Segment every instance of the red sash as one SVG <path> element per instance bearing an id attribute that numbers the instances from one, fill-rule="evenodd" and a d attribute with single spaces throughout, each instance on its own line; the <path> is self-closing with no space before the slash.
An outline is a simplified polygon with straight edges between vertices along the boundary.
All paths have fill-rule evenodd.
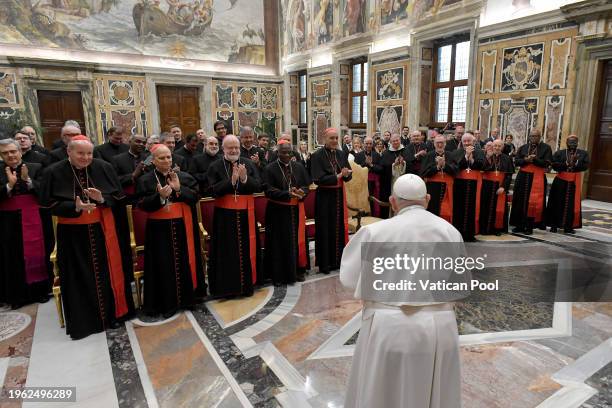
<path id="1" fill-rule="evenodd" d="M 349 237 L 348 228 L 348 211 L 346 197 L 346 190 L 343 179 L 339 178 L 337 184 L 332 186 L 323 186 L 321 185 L 317 188 L 330 189 L 335 189 L 342 188 L 343 200 L 344 222 L 344 234 L 345 246 L 348 242 L 348 235 Z"/>
<path id="2" fill-rule="evenodd" d="M 307 265 L 306 243 L 305 238 L 305 210 L 303 201 L 300 201 L 296 198 L 291 198 L 289 202 L 284 202 L 273 200 L 269 200 L 270 202 L 281 205 L 290 206 L 298 206 L 298 247 L 299 245 L 298 254 L 298 266 L 304 269 Z"/>
<path id="3" fill-rule="evenodd" d="M 34 195 L 28 194 L 16 195 L 6 200 L 0 202 L 0 211 L 21 211 L 21 223 L 23 246 L 23 252 L 25 267 L 25 273 L 26 283 L 30 284 L 48 279 L 45 250 L 43 229 L 39 211 L 39 205 Z"/>
<path id="4" fill-rule="evenodd" d="M 380 180 L 379 175 L 370 171 L 368 173 L 368 182 L 372 182 L 374 184 L 374 188 L 372 192 L 372 194 L 375 198 L 380 199 Z M 373 202 L 373 211 L 372 216 L 377 217 L 381 216 L 380 215 L 380 206 L 377 202 Z"/>
<path id="5" fill-rule="evenodd" d="M 493 197 L 497 197 L 495 212 L 495 229 L 502 229 L 504 226 L 504 220 L 506 205 L 506 199 L 507 193 L 504 188 L 504 193 L 497 195 L 497 191 L 494 190 Z M 499 187 L 503 187 L 506 175 L 506 172 L 494 171 L 489 171 L 482 174 L 482 179 L 490 181 L 499 183 Z"/>
<path id="6" fill-rule="evenodd" d="M 440 212 L 439 216 L 447 221 L 447 222 L 452 223 L 453 205 L 453 177 L 449 175 L 442 172 L 437 172 L 434 176 L 425 178 L 425 182 L 432 182 L 443 183 L 446 185 L 445 192 L 441 202 L 440 208 Z"/>
<path id="7" fill-rule="evenodd" d="M 115 223 L 111 208 L 98 207 L 90 212 L 86 211 L 82 211 L 81 215 L 76 218 L 70 218 L 58 217 L 58 223 L 66 225 L 84 225 L 100 223 L 104 234 L 106 251 L 107 251 L 107 260 L 112 288 L 114 296 L 115 308 L 115 317 L 120 317 L 124 315 L 128 312 L 127 303 L 125 296 L 124 279 L 124 274 L 122 266 L 122 259 L 115 227 Z"/>
<path id="8" fill-rule="evenodd" d="M 191 208 L 187 204 L 180 202 L 172 203 L 154 212 L 148 213 L 147 219 L 164 220 L 183 219 L 185 229 L 189 262 L 193 286 L 194 289 L 198 287 L 196 271 L 197 271 L 195 247 L 193 231 L 193 221 Z"/>
<path id="9" fill-rule="evenodd" d="M 257 232 L 255 222 L 255 210 L 254 197 L 251 195 L 233 195 L 229 194 L 215 199 L 215 207 L 234 210 L 248 210 L 249 236 L 249 244 L 252 278 L 252 283 L 255 284 L 257 276 L 257 248 L 256 244 L 257 236 Z"/>
<path id="10" fill-rule="evenodd" d="M 577 228 L 580 226 L 581 208 L 581 189 L 582 185 L 581 178 L 581 173 L 577 172 L 576 173 L 568 172 L 559 172 L 556 177 L 569 183 L 574 183 L 575 187 L 574 208 L 573 207 L 574 216 L 572 228 Z"/>
<path id="11" fill-rule="evenodd" d="M 477 183 L 476 199 L 475 201 L 476 205 L 474 221 L 475 223 L 475 227 L 474 231 L 476 236 L 479 232 L 479 224 L 480 204 L 480 200 L 482 181 L 482 175 L 481 171 L 477 170 L 473 170 L 467 171 L 467 169 L 462 169 L 455 177 L 456 179 L 471 180 L 476 181 Z"/>
<path id="12" fill-rule="evenodd" d="M 533 177 L 532 185 L 528 202 L 528 211 L 527 216 L 533 218 L 536 223 L 540 223 L 542 220 L 542 215 L 544 207 L 544 199 L 545 189 L 544 185 L 545 169 L 531 164 L 525 166 L 520 168 L 520 172 L 532 173 Z"/>

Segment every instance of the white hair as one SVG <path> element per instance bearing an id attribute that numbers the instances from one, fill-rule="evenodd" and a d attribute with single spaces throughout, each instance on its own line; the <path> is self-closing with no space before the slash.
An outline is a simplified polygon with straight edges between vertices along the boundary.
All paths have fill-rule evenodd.
<path id="1" fill-rule="evenodd" d="M 11 138 L 7 138 L 3 139 L 0 139 L 0 146 L 7 146 L 11 144 L 15 146 L 20 152 L 21 150 L 21 148 L 19 143 L 15 140 Z"/>

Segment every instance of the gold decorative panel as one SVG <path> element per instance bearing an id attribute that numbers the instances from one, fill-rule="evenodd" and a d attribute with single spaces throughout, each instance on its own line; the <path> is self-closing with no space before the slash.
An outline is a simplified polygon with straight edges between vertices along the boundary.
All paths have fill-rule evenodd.
<path id="1" fill-rule="evenodd" d="M 571 124 L 563 119 L 569 115 L 571 110 L 576 72 L 573 56 L 576 52 L 576 41 L 571 40 L 577 35 L 577 27 L 562 30 L 536 33 L 519 37 L 490 41 L 482 38 L 478 50 L 477 65 L 480 69 L 480 74 L 476 79 L 474 107 L 472 126 L 480 129 L 485 138 L 492 128 L 499 128 L 502 136 L 511 133 L 514 137 L 514 143 L 517 147 L 526 142 L 530 129 L 534 127 L 542 131 L 544 141 L 549 144 L 554 151 L 559 148 L 561 139 L 569 134 Z"/>
<path id="2" fill-rule="evenodd" d="M 408 61 L 404 60 L 385 64 L 371 65 L 369 79 L 371 77 L 369 91 L 370 99 L 369 114 L 369 128 L 370 132 L 378 132 L 382 133 L 389 131 L 393 133 L 400 132 L 402 127 L 408 122 L 409 76 L 410 69 Z"/>
<path id="3" fill-rule="evenodd" d="M 481 65 L 481 80 L 480 93 L 493 93 L 495 84 L 495 73 L 497 58 L 497 49 L 482 52 Z"/>
<path id="4" fill-rule="evenodd" d="M 126 136 L 133 134 L 141 134 L 146 137 L 152 132 L 147 104 L 145 77 L 135 76 L 103 75 L 101 74 L 94 77 L 94 108 L 96 113 L 98 138 L 99 143 L 104 143 L 104 137 L 110 127 L 119 126 L 124 128 Z"/>

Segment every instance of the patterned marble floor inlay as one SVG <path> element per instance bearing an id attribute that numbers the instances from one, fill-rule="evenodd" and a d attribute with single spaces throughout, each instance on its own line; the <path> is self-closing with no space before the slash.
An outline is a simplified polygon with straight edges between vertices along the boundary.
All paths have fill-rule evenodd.
<path id="1" fill-rule="evenodd" d="M 225 328 L 245 319 L 266 304 L 271 297 L 273 292 L 273 287 L 264 287 L 256 290 L 253 296 L 249 297 L 225 300 L 216 300 L 206 303 L 209 309 L 217 319 L 221 325 Z"/>

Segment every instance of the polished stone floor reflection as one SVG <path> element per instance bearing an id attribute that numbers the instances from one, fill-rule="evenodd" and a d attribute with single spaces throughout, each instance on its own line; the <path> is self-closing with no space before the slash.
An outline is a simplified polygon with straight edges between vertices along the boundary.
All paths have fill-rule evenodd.
<path id="1" fill-rule="evenodd" d="M 210 301 L 165 320 L 139 317 L 115 329 L 77 341 L 71 341 L 58 326 L 53 303 L 29 306 L 0 316 L 0 382 L 6 387 L 35 386 L 77 386 L 77 402 L 72 404 L 53 403 L 53 407 L 227 407 L 342 408 L 353 354 L 361 322 L 361 304 L 340 284 L 337 273 L 326 275 L 311 273 L 306 282 L 283 287 L 263 286 L 252 297 Z M 490 281 L 499 280 L 501 291 L 494 296 L 477 293 L 471 298 L 455 305 L 461 344 L 463 406 L 469 408 L 607 408 L 612 407 L 612 303 L 554 302 L 554 290 L 562 280 L 560 271 L 587 258 L 604 262 L 612 240 L 611 211 L 585 208 L 585 228 L 573 235 L 536 231 L 533 236 L 511 235 L 480 237 L 476 251 L 487 252 L 490 268 L 477 278 Z M 2 403 L 2 407 L 49 407 L 47 403 Z"/>

